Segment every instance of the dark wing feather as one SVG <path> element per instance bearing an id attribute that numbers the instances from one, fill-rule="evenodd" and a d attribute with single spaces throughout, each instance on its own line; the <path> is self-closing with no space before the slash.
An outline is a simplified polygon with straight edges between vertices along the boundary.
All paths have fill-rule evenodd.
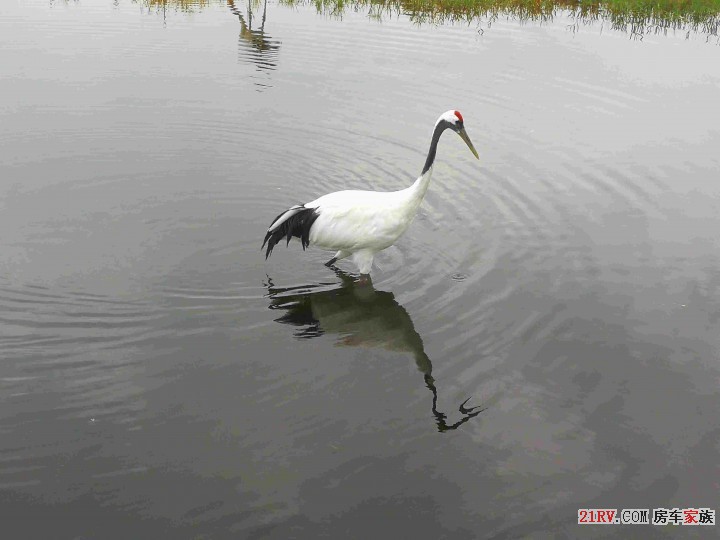
<path id="1" fill-rule="evenodd" d="M 287 245 L 292 237 L 296 237 L 300 239 L 303 250 L 309 246 L 309 236 L 312 225 L 319 215 L 315 208 L 304 208 L 299 211 L 290 217 L 273 231 L 268 231 L 264 239 L 262 248 L 267 244 L 266 259 L 268 258 L 276 244 L 285 237 Z M 273 225 L 285 212 L 283 212 L 272 221 Z"/>

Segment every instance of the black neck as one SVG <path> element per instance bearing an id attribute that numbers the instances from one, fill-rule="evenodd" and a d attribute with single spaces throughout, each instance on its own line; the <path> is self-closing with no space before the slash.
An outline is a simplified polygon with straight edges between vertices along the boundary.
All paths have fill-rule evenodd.
<path id="1" fill-rule="evenodd" d="M 448 123 L 443 120 L 438 123 L 435 128 L 433 133 L 431 142 L 429 150 L 427 156 L 426 161 L 421 174 L 423 175 L 431 168 L 433 164 L 435 159 L 438 142 L 443 131 L 448 128 Z"/>

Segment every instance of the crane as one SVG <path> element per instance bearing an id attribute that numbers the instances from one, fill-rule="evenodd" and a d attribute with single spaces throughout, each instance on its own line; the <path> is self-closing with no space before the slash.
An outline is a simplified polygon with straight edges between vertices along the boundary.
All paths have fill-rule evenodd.
<path id="1" fill-rule="evenodd" d="M 464 119 L 458 110 L 449 110 L 441 115 L 435 123 L 430 146 L 421 174 L 411 186 L 402 190 L 387 192 L 347 190 L 330 193 L 305 204 L 292 206 L 275 218 L 268 229 L 263 242 L 262 249 L 267 244 L 265 257 L 268 258 L 279 241 L 285 238 L 287 245 L 292 237 L 299 238 L 303 249 L 311 245 L 337 253 L 325 264 L 332 267 L 339 260 L 350 257 L 363 276 L 369 274 L 375 254 L 391 246 L 406 230 L 414 218 L 427 190 L 432 174 L 439 139 L 446 129 L 450 129 L 458 134 L 467 145 L 475 157 L 479 157 L 464 127 Z"/>

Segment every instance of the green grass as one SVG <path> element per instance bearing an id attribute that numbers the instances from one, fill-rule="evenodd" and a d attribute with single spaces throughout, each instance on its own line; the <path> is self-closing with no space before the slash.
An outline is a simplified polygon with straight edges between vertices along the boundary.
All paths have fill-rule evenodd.
<path id="1" fill-rule="evenodd" d="M 377 19 L 404 14 L 416 23 L 440 24 L 450 22 L 474 23 L 486 28 L 501 17 L 526 22 L 540 22 L 552 20 L 560 16 L 569 17 L 575 30 L 584 24 L 599 22 L 636 37 L 657 33 L 682 32 L 688 35 L 695 33 L 717 38 L 720 25 L 720 0 L 278 0 L 280 4 L 289 6 L 312 5 L 321 13 L 340 17 L 347 11 L 363 11 L 371 18 Z M 144 4 L 157 8 L 162 6 L 185 10 L 200 9 L 209 4 L 226 4 L 229 0 L 139 0 Z M 263 0 L 246 0 L 256 9 L 262 7 Z M 246 2 L 234 1 L 239 7 Z"/>
<path id="2" fill-rule="evenodd" d="M 483 23 L 489 25 L 500 18 L 539 22 L 552 20 L 561 14 L 568 14 L 577 26 L 597 21 L 606 22 L 614 29 L 628 32 L 636 36 L 642 36 L 652 33 L 666 33 L 670 31 L 694 32 L 717 37 L 720 24 L 720 0 L 505 0 L 278 0 L 283 4 L 292 6 L 314 4 L 318 12 L 339 16 L 347 10 L 357 11 L 364 10 L 372 18 L 380 19 L 384 16 L 406 14 L 413 22 L 439 24 L 448 22 Z"/>

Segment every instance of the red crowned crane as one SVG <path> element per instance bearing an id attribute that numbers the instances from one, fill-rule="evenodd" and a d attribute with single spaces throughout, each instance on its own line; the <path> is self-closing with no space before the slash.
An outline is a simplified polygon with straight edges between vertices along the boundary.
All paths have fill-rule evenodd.
<path id="1" fill-rule="evenodd" d="M 331 267 L 336 261 L 350 257 L 357 266 L 361 274 L 369 274 L 375 254 L 391 246 L 406 230 L 414 218 L 427 190 L 431 177 L 439 140 L 446 128 L 456 132 L 479 160 L 478 154 L 465 130 L 463 118 L 459 111 L 451 110 L 442 114 L 436 122 L 426 160 L 420 176 L 410 187 L 397 191 L 385 192 L 354 190 L 345 190 L 328 194 L 305 204 L 293 206 L 275 218 L 267 231 L 263 244 L 263 249 L 267 243 L 266 259 L 272 252 L 276 244 L 284 238 L 288 243 L 293 236 L 299 238 L 303 249 L 311 245 L 337 253 L 325 264 Z"/>

